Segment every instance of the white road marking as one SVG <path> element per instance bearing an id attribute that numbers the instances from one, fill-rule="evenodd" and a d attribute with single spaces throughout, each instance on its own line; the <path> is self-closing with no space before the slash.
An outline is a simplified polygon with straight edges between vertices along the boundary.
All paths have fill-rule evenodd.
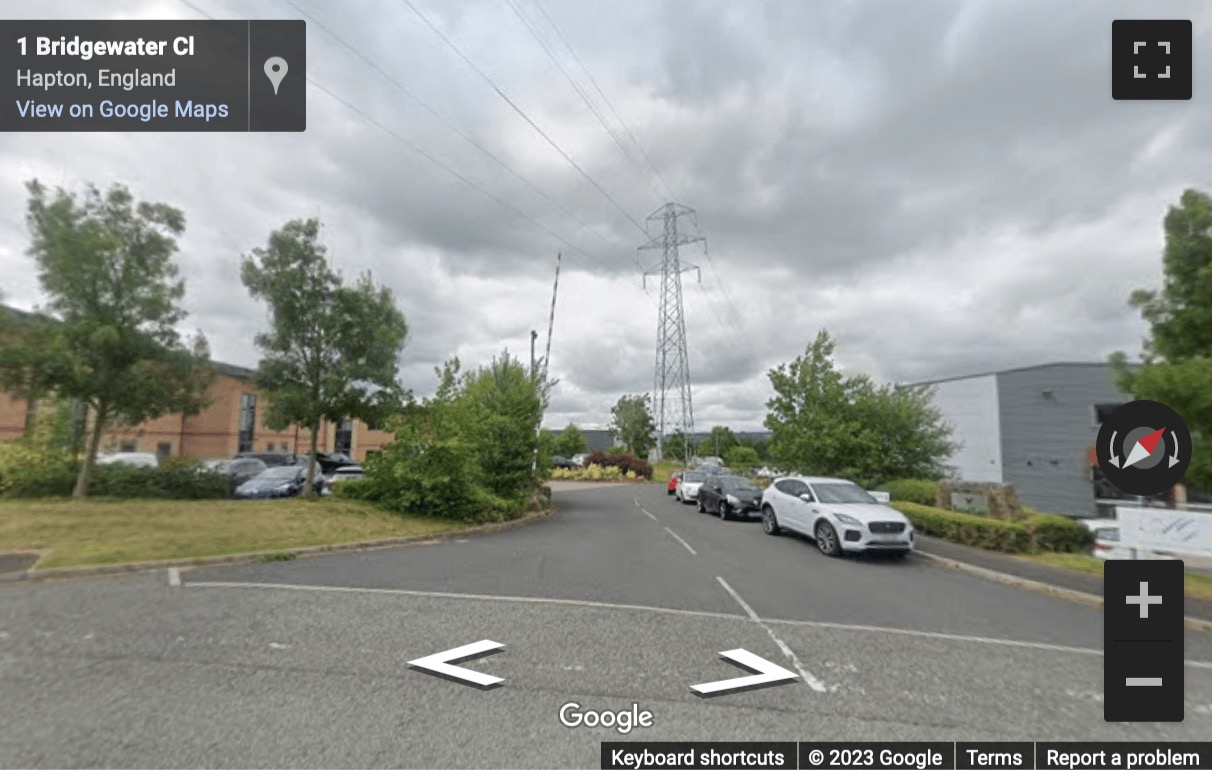
<path id="1" fill-rule="evenodd" d="M 181 584 L 180 576 L 178 568 L 170 567 L 167 571 L 168 586 L 173 587 L 179 587 Z"/>
<path id="2" fill-rule="evenodd" d="M 659 519 L 655 515 L 643 508 L 640 508 L 641 512 L 653 520 L 659 522 Z"/>
<path id="3" fill-rule="evenodd" d="M 763 628 L 795 668 L 806 683 L 818 692 L 827 692 L 826 686 L 806 670 L 798 658 L 788 645 L 775 634 L 773 629 L 765 623 L 740 595 L 721 577 L 717 576 L 717 580 L 745 611 L 751 620 Z"/>
<path id="4" fill-rule="evenodd" d="M 696 551 L 681 537 L 678 534 L 668 527 L 663 527 L 667 532 L 679 542 L 693 555 L 698 555 Z"/>
<path id="5" fill-rule="evenodd" d="M 289 649 L 290 645 L 283 644 L 274 642 L 269 643 L 269 647 L 275 649 Z"/>
<path id="6" fill-rule="evenodd" d="M 400 589 L 221 581 L 202 581 L 183 584 L 187 588 L 242 588 L 288 590 L 310 592 L 357 593 L 478 601 L 490 601 L 646 612 L 693 617 L 752 622 L 751 616 L 739 614 L 567 599 L 436 592 Z M 814 621 L 766 618 L 763 622 L 767 624 L 900 635 L 968 643 L 978 643 L 1080 655 L 1103 656 L 1103 651 L 1099 649 L 1074 647 L 1030 641 L 971 636 L 897 628 Z M 1212 670 L 1212 662 L 1185 660 L 1187 667 Z"/>

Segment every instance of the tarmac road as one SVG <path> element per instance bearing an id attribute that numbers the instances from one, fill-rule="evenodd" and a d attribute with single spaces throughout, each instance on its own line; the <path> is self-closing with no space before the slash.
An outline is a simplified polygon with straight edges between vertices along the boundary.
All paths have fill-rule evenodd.
<path id="1" fill-rule="evenodd" d="M 996 584 L 916 560 L 828 559 L 798 537 L 767 537 L 757 522 L 724 522 L 676 503 L 656 484 L 560 490 L 555 515 L 531 526 L 436 544 L 183 572 L 181 586 L 169 586 L 164 573 L 0 587 L 0 766 L 12 767 L 598 767 L 601 740 L 1198 740 L 1212 734 L 1212 636 L 1187 632 L 1186 720 L 1176 724 L 1109 724 L 1102 721 L 1102 612 L 1092 607 Z M 461 665 L 506 679 L 503 687 L 484 691 L 408 669 L 407 661 L 487 638 L 503 644 L 504 651 Z M 792 684 L 703 700 L 688 686 L 747 674 L 719 658 L 720 651 L 742 648 L 799 674 Z M 653 726 L 623 735 L 605 728 L 564 727 L 557 712 L 570 701 L 595 710 L 643 709 L 653 713 Z"/>

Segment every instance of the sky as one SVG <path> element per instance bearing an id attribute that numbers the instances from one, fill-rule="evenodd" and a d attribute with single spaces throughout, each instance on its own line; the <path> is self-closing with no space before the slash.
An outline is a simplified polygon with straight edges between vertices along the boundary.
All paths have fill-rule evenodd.
<path id="1" fill-rule="evenodd" d="M 557 254 L 562 256 L 549 365 L 556 385 L 544 424 L 604 428 L 620 395 L 652 392 L 659 307 L 659 251 L 639 250 L 660 232 L 648 218 L 672 200 L 695 211 L 678 225 L 706 239 L 680 249 L 684 311 L 696 428 L 760 429 L 770 396 L 769 369 L 800 356 L 822 328 L 836 338 L 838 365 L 883 381 L 911 382 L 1055 361 L 1100 361 L 1116 349 L 1137 355 L 1145 329 L 1127 296 L 1161 281 L 1162 216 L 1186 188 L 1212 189 L 1212 7 L 1196 2 L 1080 0 L 829 0 L 744 3 L 727 0 L 391 0 L 220 2 L 185 0 L 22 3 L 0 0 L 0 18 L 304 19 L 308 26 L 308 128 L 296 134 L 22 133 L 0 137 L 0 289 L 8 304 L 30 310 L 44 301 L 28 252 L 25 179 L 73 190 L 121 183 L 142 200 L 170 203 L 187 214 L 177 259 L 186 282 L 187 331 L 203 331 L 217 360 L 253 368 L 267 312 L 239 283 L 239 260 L 292 218 L 320 217 L 331 262 L 349 278 L 367 271 L 392 290 L 411 330 L 400 360 L 400 381 L 420 396 L 433 392 L 436 366 L 454 356 L 473 368 L 505 350 L 528 361 L 532 329 L 545 349 Z M 1141 17 L 1193 19 L 1195 74 L 1191 101 L 1113 101 L 1110 94 L 1111 21 Z"/>

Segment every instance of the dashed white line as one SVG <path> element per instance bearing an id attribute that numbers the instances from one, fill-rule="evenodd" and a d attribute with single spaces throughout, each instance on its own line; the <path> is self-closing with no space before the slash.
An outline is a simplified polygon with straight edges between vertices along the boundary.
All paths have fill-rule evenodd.
<path id="1" fill-rule="evenodd" d="M 179 569 L 175 567 L 170 567 L 167 571 L 167 575 L 168 585 L 171 587 L 179 587 L 181 584 Z"/>
<path id="2" fill-rule="evenodd" d="M 752 609 L 724 583 L 724 585 L 746 611 L 746 615 L 729 613 L 565 599 L 420 591 L 415 590 L 222 581 L 183 582 L 183 588 L 231 588 L 287 590 L 308 592 L 356 593 L 415 597 L 420 598 L 507 602 L 524 604 L 569 606 L 591 609 L 605 609 L 646 612 L 734 621 L 753 622 Z M 1091 656 L 1103 656 L 1102 649 L 1074 647 L 1031 641 L 970 636 L 899 628 L 788 619 L 764 619 L 763 624 L 887 634 L 969 643 L 985 644 Z M 1212 662 L 1189 660 L 1184 661 L 1187 667 L 1212 670 Z"/>
<path id="3" fill-rule="evenodd" d="M 807 671 L 798 658 L 788 645 L 775 634 L 773 629 L 762 620 L 747 602 L 721 577 L 717 576 L 717 580 L 728 593 L 736 600 L 752 621 L 756 623 L 763 628 L 810 687 L 817 692 L 827 692 L 826 686 Z"/>
<path id="4" fill-rule="evenodd" d="M 696 551 L 681 537 L 678 534 L 668 527 L 663 527 L 667 532 L 679 542 L 693 555 L 698 555 Z"/>
<path id="5" fill-rule="evenodd" d="M 653 514 L 645 509 L 641 508 L 640 511 L 653 520 L 659 522 L 659 519 Z"/>

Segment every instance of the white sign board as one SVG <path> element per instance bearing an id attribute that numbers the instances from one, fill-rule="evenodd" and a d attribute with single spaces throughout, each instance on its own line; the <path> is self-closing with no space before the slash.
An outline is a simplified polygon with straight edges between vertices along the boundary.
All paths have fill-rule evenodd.
<path id="1" fill-rule="evenodd" d="M 1212 558 L 1212 513 L 1169 509 L 1116 506 L 1117 516 L 1120 529 L 1120 545 L 1152 552 L 1163 552 L 1181 558 L 1185 556 Z"/>

